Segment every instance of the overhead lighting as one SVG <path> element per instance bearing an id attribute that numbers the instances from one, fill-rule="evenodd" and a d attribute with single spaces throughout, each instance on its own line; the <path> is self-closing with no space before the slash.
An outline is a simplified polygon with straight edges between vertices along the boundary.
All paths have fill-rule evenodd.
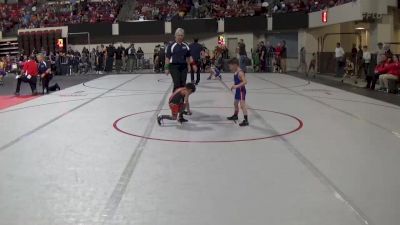
<path id="1" fill-rule="evenodd" d="M 365 28 L 363 27 L 357 27 L 354 29 L 359 30 L 365 30 Z"/>

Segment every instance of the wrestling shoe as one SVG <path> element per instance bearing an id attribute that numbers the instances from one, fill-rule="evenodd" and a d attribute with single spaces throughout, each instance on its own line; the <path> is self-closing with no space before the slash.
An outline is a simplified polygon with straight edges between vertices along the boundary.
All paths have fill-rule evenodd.
<path id="1" fill-rule="evenodd" d="M 157 118 L 157 122 L 160 127 L 162 125 L 163 117 L 162 116 L 158 116 Z"/>
<path id="2" fill-rule="evenodd" d="M 236 121 L 238 120 L 238 116 L 236 115 L 234 115 L 230 117 L 227 117 L 227 120 Z"/>
<path id="3" fill-rule="evenodd" d="M 243 122 L 239 124 L 240 127 L 249 126 L 249 122 L 247 120 L 243 120 Z"/>
<path id="4" fill-rule="evenodd" d="M 183 123 L 185 123 L 189 121 L 187 120 L 182 117 L 178 119 L 178 122 Z"/>

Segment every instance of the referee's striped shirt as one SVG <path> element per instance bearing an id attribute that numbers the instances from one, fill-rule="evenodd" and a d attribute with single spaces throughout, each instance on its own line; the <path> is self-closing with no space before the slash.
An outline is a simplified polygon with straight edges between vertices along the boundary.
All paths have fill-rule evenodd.
<path id="1" fill-rule="evenodd" d="M 169 58 L 170 64 L 186 64 L 187 62 L 187 58 L 191 56 L 190 51 L 189 45 L 187 43 L 183 42 L 182 43 L 172 42 L 174 43 L 170 44 L 166 50 L 166 57 Z"/>

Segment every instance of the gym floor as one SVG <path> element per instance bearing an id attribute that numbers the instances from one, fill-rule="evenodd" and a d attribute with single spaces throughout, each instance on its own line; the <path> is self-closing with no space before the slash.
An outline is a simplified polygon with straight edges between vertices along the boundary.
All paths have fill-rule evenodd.
<path id="1" fill-rule="evenodd" d="M 251 109 L 249 113 L 250 127 L 240 128 L 236 123 L 224 120 L 232 114 L 233 93 L 228 88 L 232 83 L 232 75 L 223 73 L 223 81 L 205 80 L 205 73 L 197 92 L 191 96 L 192 116 L 187 116 L 189 123 L 181 125 L 174 122 L 167 122 L 160 128 L 155 119 L 159 113 L 169 114 L 167 101 L 171 91 L 171 78 L 158 74 L 126 74 L 87 78 L 68 88 L 0 110 L 0 224 L 14 225 L 31 224 L 45 225 L 66 224 L 98 225 L 102 224 L 135 225 L 202 225 L 206 224 L 233 225 L 339 225 L 397 225 L 400 220 L 400 133 L 399 106 L 326 85 L 284 74 L 246 74 L 249 80 L 247 102 Z"/>

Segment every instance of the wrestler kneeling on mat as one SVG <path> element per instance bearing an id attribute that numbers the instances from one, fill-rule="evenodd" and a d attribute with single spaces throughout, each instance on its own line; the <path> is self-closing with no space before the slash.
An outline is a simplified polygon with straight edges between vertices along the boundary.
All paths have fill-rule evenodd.
<path id="1" fill-rule="evenodd" d="M 189 96 L 196 91 L 196 87 L 194 83 L 189 83 L 184 87 L 176 89 L 169 99 L 169 106 L 171 110 L 171 115 L 159 115 L 157 119 L 158 125 L 159 123 L 160 127 L 164 119 L 169 120 L 177 120 L 181 123 L 188 122 L 183 116 L 184 115 L 190 115 L 192 114 L 190 110 L 189 101 Z"/>

